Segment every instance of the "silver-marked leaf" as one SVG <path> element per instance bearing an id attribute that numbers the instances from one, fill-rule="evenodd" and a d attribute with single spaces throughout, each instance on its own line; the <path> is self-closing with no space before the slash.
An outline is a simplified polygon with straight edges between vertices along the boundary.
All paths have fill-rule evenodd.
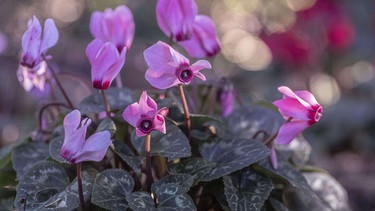
<path id="1" fill-rule="evenodd" d="M 167 184 L 169 183 L 176 184 L 180 185 L 182 189 L 184 192 L 188 192 L 192 186 L 194 181 L 194 176 L 187 174 L 170 174 L 155 182 L 154 182 L 153 186 L 155 186 L 155 188 L 159 188 L 157 187 L 162 185 L 160 184 Z"/>
<path id="2" fill-rule="evenodd" d="M 271 179 L 254 171 L 249 168 L 244 169 L 223 177 L 224 185 L 224 193 L 229 206 L 232 210 L 236 210 L 240 211 L 245 210 L 260 210 L 263 206 L 265 201 L 268 197 L 273 188 L 273 185 Z"/>
<path id="3" fill-rule="evenodd" d="M 300 135 L 294 139 L 290 144 L 284 145 L 275 145 L 276 149 L 281 153 L 285 154 L 289 154 L 290 159 L 292 160 L 294 164 L 301 166 L 303 165 L 309 160 L 311 151 L 311 147 L 310 145 L 305 138 L 301 135 Z"/>
<path id="4" fill-rule="evenodd" d="M 264 108 L 260 107 L 249 106 L 245 106 L 235 110 L 231 115 L 226 118 L 229 131 L 229 133 L 235 135 L 235 137 L 248 138 L 253 137 L 256 133 L 261 131 L 267 133 L 268 137 L 269 136 L 276 132 L 284 121 L 281 115 L 269 109 Z"/>
<path id="5" fill-rule="evenodd" d="M 109 131 L 112 137 L 115 134 L 116 130 L 116 126 L 114 122 L 113 122 L 111 118 L 107 117 L 103 118 L 105 119 L 102 119 L 97 128 L 96 131 L 97 132 L 105 131 Z"/>
<path id="6" fill-rule="evenodd" d="M 151 190 L 156 198 L 157 204 L 155 204 L 150 194 L 143 192 L 134 192 L 128 195 L 127 197 L 130 208 L 135 211 L 139 211 L 150 210 L 150 211 L 159 210 L 163 211 L 182 210 L 187 211 L 192 210 L 196 210 L 196 208 L 193 201 L 188 194 L 187 195 L 179 185 L 169 183 L 171 184 L 162 184 L 159 186 L 153 185 Z"/>
<path id="7" fill-rule="evenodd" d="M 121 157 L 123 161 L 125 161 L 139 176 L 141 173 L 141 167 L 140 167 L 142 159 L 138 157 L 134 155 L 134 154 L 131 150 L 125 143 L 118 141 L 114 140 L 113 145 L 114 143 L 115 153 Z"/>
<path id="8" fill-rule="evenodd" d="M 231 173 L 241 169 L 261 160 L 269 156 L 271 152 L 265 145 L 256 141 L 252 139 L 236 138 L 227 137 L 216 139 L 209 143 L 205 143 L 201 145 L 199 149 L 201 154 L 203 158 L 212 163 L 215 163 L 215 167 L 202 179 L 205 181 L 210 181 Z"/>
<path id="9" fill-rule="evenodd" d="M 191 150 L 190 146 L 189 141 L 183 132 L 176 126 L 170 122 L 166 121 L 166 134 L 162 134 L 161 132 L 157 131 L 151 131 L 151 156 L 162 156 L 168 158 L 169 161 L 172 160 L 184 157 L 187 157 L 191 155 Z M 146 153 L 144 151 L 145 137 L 137 137 L 134 130 L 131 136 L 131 140 L 133 145 L 142 156 Z"/>
<path id="10" fill-rule="evenodd" d="M 49 145 L 49 150 L 51 158 L 61 163 L 65 163 L 67 161 L 60 155 L 60 151 L 61 149 L 63 144 L 64 138 L 63 136 L 59 136 L 53 139 L 52 139 Z"/>
<path id="11" fill-rule="evenodd" d="M 73 182 L 69 184 L 69 180 L 64 169 L 58 164 L 50 162 L 40 162 L 31 168 L 25 175 L 17 188 L 17 193 L 15 203 L 16 208 L 23 210 L 26 204 L 25 210 L 57 210 L 66 211 L 75 209 L 80 206 L 79 199 L 77 177 Z M 95 169 L 89 169 L 82 172 L 82 185 L 84 200 L 87 201 L 91 196 L 92 188 L 97 172 Z"/>
<path id="12" fill-rule="evenodd" d="M 213 163 L 212 163 L 201 158 L 188 158 L 190 159 L 185 159 L 175 164 L 170 164 L 168 167 L 170 173 L 173 174 L 180 174 L 178 173 L 186 174 L 194 176 L 194 181 L 193 185 L 195 185 L 199 182 L 202 181 L 203 177 L 209 173 L 212 168 L 217 164 Z"/>
<path id="13" fill-rule="evenodd" d="M 20 145 L 15 148 L 12 154 L 12 158 L 13 168 L 17 173 L 17 179 L 20 180 L 27 170 L 31 168 L 37 162 L 45 160 L 50 156 L 48 144 L 41 142 L 30 142 L 28 143 L 24 143 Z"/>
<path id="14" fill-rule="evenodd" d="M 133 189 L 134 185 L 134 181 L 131 175 L 127 172 L 123 170 L 119 169 L 109 169 L 104 171 L 97 176 L 94 183 L 91 202 L 103 208 L 111 210 L 125 210 L 129 207 L 127 202 L 126 197 Z"/>
<path id="15" fill-rule="evenodd" d="M 129 89 L 123 88 L 114 88 L 114 87 L 107 90 L 106 91 L 107 100 L 110 106 L 111 110 L 117 110 L 122 109 L 134 102 L 135 102 L 134 96 L 133 92 Z M 104 111 L 105 111 L 105 107 L 102 95 L 99 91 L 87 97 L 79 103 L 78 108 L 82 114 L 98 113 Z"/>
<path id="16" fill-rule="evenodd" d="M 348 203 L 348 196 L 346 191 L 333 177 L 328 174 L 320 172 L 306 172 L 302 174 L 306 179 L 308 183 L 315 193 L 319 196 L 326 202 L 329 204 L 332 210 L 349 211 L 350 209 Z"/>

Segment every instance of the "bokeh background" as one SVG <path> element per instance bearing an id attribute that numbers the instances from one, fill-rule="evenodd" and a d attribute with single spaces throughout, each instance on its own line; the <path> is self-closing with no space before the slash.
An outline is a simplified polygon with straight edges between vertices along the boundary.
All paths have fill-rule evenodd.
<path id="1" fill-rule="evenodd" d="M 375 210 L 375 72 L 374 68 L 375 56 L 375 1 L 369 0 L 196 0 L 200 14 L 206 14 L 212 17 L 216 25 L 222 51 L 214 58 L 210 58 L 214 70 L 205 72 L 209 82 L 214 83 L 221 77 L 228 77 L 234 84 L 236 90 L 245 102 L 274 101 L 282 96 L 277 92 L 277 86 L 286 85 L 294 89 L 307 89 L 311 91 L 324 108 L 324 115 L 320 122 L 303 133 L 313 147 L 312 160 L 314 164 L 329 171 L 348 191 L 350 205 L 353 210 Z M 0 0 L 0 147 L 21 140 L 36 127 L 37 110 L 45 103 L 49 101 L 49 88 L 44 92 L 33 90 L 27 93 L 18 82 L 16 74 L 21 46 L 21 38 L 27 27 L 27 21 L 35 14 L 42 22 L 49 17 L 54 19 L 59 29 L 60 36 L 58 44 L 49 51 L 53 58 L 52 62 L 69 94 L 76 103 L 94 91 L 90 84 L 90 66 L 85 54 L 85 48 L 92 39 L 88 25 L 92 11 L 113 8 L 121 4 L 127 5 L 133 12 L 136 25 L 136 32 L 133 44 L 127 55 L 125 66 L 121 73 L 124 86 L 134 89 L 147 89 L 151 87 L 144 78 L 146 68 L 142 53 L 145 48 L 159 40 L 169 41 L 157 26 L 155 15 L 156 0 L 30 0 Z"/>

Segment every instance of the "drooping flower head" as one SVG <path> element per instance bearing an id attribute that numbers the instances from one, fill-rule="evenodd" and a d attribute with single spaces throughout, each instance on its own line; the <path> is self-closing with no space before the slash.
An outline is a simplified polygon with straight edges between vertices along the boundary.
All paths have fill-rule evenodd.
<path id="1" fill-rule="evenodd" d="M 86 47 L 86 54 L 88 58 L 91 65 L 91 75 L 93 87 L 101 90 L 109 88 L 113 80 L 118 74 L 123 66 L 125 62 L 126 52 L 126 47 L 119 53 L 116 47 L 113 43 L 109 42 L 105 42 L 99 39 L 95 39 Z"/>
<path id="2" fill-rule="evenodd" d="M 97 132 L 92 135 L 86 140 L 85 140 L 87 128 L 91 123 L 90 119 L 86 118 L 81 121 L 81 114 L 78 110 L 74 110 L 65 116 L 64 121 L 64 135 L 65 133 L 64 141 L 62 147 L 60 151 L 60 155 L 70 163 L 73 164 L 79 163 L 83 161 L 95 161 L 97 162 L 102 160 L 106 153 L 108 148 L 111 143 L 110 134 L 108 131 Z"/>
<path id="3" fill-rule="evenodd" d="M 188 59 L 176 51 L 167 44 L 163 42 L 159 41 L 144 51 L 145 60 L 149 68 L 147 70 L 145 76 L 146 80 L 154 87 L 160 89 L 166 89 L 174 86 L 178 84 L 189 84 L 195 75 L 202 80 L 206 80 L 205 76 L 199 71 L 205 68 L 210 69 L 211 67 L 210 63 L 205 60 L 200 60 L 190 66 Z"/>
<path id="4" fill-rule="evenodd" d="M 119 52 L 121 52 L 125 46 L 128 50 L 132 43 L 134 37 L 135 29 L 135 24 L 133 19 L 133 15 L 130 9 L 124 5 L 120 5 L 114 10 L 107 8 L 103 12 L 97 11 L 93 12 L 91 16 L 90 23 L 90 30 L 92 35 L 96 38 L 98 38 L 106 42 L 112 42 L 116 47 Z"/>
<path id="5" fill-rule="evenodd" d="M 194 19 L 197 14 L 197 6 L 194 0 L 159 0 L 156 7 L 156 11 L 157 21 L 160 28 L 166 35 L 166 36 L 171 37 L 175 41 L 182 41 L 190 38 L 193 30 Z"/>
<path id="6" fill-rule="evenodd" d="M 276 138 L 277 143 L 282 144 L 288 144 L 300 133 L 305 129 L 311 125 L 319 121 L 322 115 L 323 109 L 312 94 L 306 90 L 298 91 L 293 92 L 290 88 L 285 86 L 282 86 L 277 89 L 283 94 L 283 99 L 273 102 L 274 105 L 278 107 L 278 109 L 282 116 L 286 119 L 292 119 L 283 125 L 282 125 Z"/>
<path id="7" fill-rule="evenodd" d="M 143 91 L 140 97 L 139 102 L 136 102 L 130 105 L 124 110 L 123 114 L 123 118 L 131 125 L 136 128 L 136 136 L 144 136 L 148 134 L 154 130 L 158 130 L 165 134 L 166 132 L 165 122 L 164 118 L 161 114 L 166 108 L 157 109 L 157 104 L 152 98 L 148 96 L 146 91 Z"/>
<path id="8" fill-rule="evenodd" d="M 214 23 L 211 18 L 205 15 L 196 15 L 193 27 L 192 36 L 188 39 L 177 43 L 182 46 L 186 50 L 190 57 L 197 58 L 201 58 L 210 57 L 215 55 L 220 52 L 220 48 L 218 39 Z"/>
<path id="9" fill-rule="evenodd" d="M 44 91 L 45 86 L 45 82 L 49 76 L 49 72 L 47 70 L 47 65 L 45 61 L 41 61 L 39 66 L 38 64 L 38 69 L 34 68 L 34 70 L 31 70 L 27 67 L 20 65 L 19 66 L 17 70 L 17 76 L 19 81 L 23 87 L 27 92 L 31 91 L 33 87 L 35 87 L 41 91 Z"/>
<path id="10" fill-rule="evenodd" d="M 46 53 L 48 49 L 56 44 L 59 36 L 57 28 L 53 20 L 49 18 L 45 21 L 44 26 L 43 33 L 42 28 L 40 22 L 34 15 L 33 18 L 29 20 L 28 25 L 28 29 L 24 34 L 22 38 L 22 52 L 20 64 L 30 69 L 35 71 L 39 69 L 39 65 L 43 59 L 42 54 Z"/>
<path id="11" fill-rule="evenodd" d="M 228 78 L 223 77 L 219 82 L 217 94 L 217 101 L 219 102 L 221 110 L 221 114 L 225 117 L 230 115 L 233 111 L 234 110 L 235 98 L 235 94 L 233 85 L 229 80 Z"/>

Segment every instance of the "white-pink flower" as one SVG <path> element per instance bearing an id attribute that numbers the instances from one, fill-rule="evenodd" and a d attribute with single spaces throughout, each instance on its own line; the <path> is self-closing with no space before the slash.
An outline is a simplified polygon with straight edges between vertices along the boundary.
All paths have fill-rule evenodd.
<path id="1" fill-rule="evenodd" d="M 282 86 L 277 89 L 283 94 L 283 99 L 273 102 L 274 105 L 277 106 L 279 111 L 284 118 L 284 119 L 289 120 L 284 124 L 281 127 L 276 138 L 276 142 L 280 144 L 288 144 L 299 134 L 305 129 L 311 125 L 319 121 L 322 115 L 323 109 L 312 94 L 306 90 L 296 91 L 293 92 L 290 88 L 285 86 Z"/>

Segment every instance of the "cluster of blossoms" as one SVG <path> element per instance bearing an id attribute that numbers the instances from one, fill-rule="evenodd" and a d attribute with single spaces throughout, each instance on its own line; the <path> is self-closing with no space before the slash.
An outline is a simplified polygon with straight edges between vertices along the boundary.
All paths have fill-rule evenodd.
<path id="1" fill-rule="evenodd" d="M 105 102 L 105 93 L 124 66 L 126 55 L 130 48 L 134 37 L 135 25 L 131 11 L 126 6 L 122 5 L 114 9 L 107 9 L 102 12 L 96 11 L 91 15 L 90 24 L 90 30 L 94 38 L 88 45 L 86 49 L 86 55 L 91 65 L 91 72 L 92 86 L 101 91 Z M 220 50 L 219 44 L 213 21 L 209 17 L 202 15 L 197 15 L 197 6 L 193 0 L 159 0 L 156 9 L 157 20 L 161 30 L 173 41 L 184 47 L 189 56 L 200 59 L 216 55 Z M 146 80 L 154 87 L 158 89 L 166 89 L 178 86 L 180 90 L 181 98 L 185 114 L 186 134 L 189 139 L 190 124 L 188 108 L 182 87 L 189 84 L 195 76 L 202 80 L 207 80 L 201 69 L 211 69 L 211 64 L 206 60 L 199 60 L 190 65 L 190 60 L 163 41 L 158 41 L 142 52 L 148 68 L 145 73 Z M 275 136 L 265 144 L 272 150 L 271 159 L 273 166 L 277 168 L 276 152 L 274 148 L 274 141 L 279 144 L 288 144 L 305 129 L 320 120 L 323 109 L 309 91 L 293 91 L 287 87 L 283 86 L 278 89 L 283 95 L 283 99 L 275 101 L 274 104 L 286 121 Z M 38 20 L 35 16 L 30 20 L 28 28 L 22 39 L 22 45 L 23 49 L 20 64 L 19 74 L 22 78 L 21 82 L 28 92 L 33 86 L 42 89 L 48 65 L 51 56 L 46 55 L 47 50 L 56 44 L 58 39 L 58 31 L 52 19 L 46 19 L 43 32 Z M 71 105 L 73 111 L 66 115 L 63 123 L 64 129 L 64 141 L 59 154 L 68 162 L 79 166 L 82 161 L 101 161 L 105 156 L 112 141 L 110 131 L 95 132 L 86 139 L 86 132 L 92 121 L 85 116 L 81 121 L 81 113 Z M 124 109 L 122 116 L 135 130 L 138 137 L 146 136 L 146 170 L 150 171 L 150 146 L 149 141 L 151 132 L 157 130 L 164 134 L 166 133 L 165 108 L 158 108 L 156 103 L 144 90 L 138 102 L 133 103 Z M 223 116 L 229 116 L 234 109 L 235 97 L 232 84 L 224 79 L 218 96 Z M 107 114 L 110 118 L 110 107 L 106 106 Z M 152 173 L 147 173 L 147 179 L 152 178 Z"/>

